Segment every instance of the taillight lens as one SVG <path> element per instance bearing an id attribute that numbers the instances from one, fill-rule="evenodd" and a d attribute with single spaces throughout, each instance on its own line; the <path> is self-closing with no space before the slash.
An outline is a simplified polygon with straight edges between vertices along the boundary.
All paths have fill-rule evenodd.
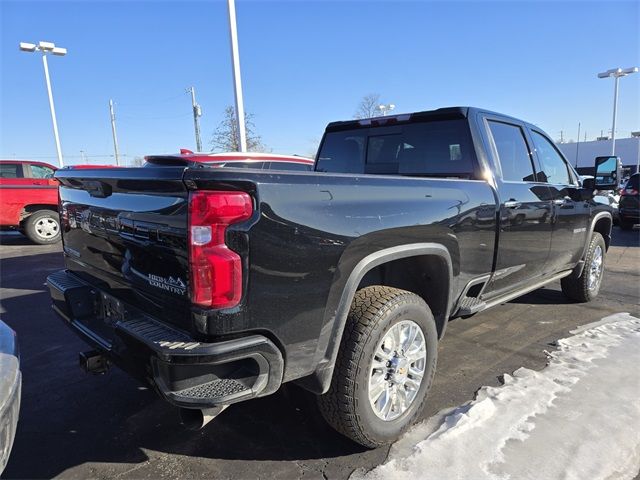
<path id="1" fill-rule="evenodd" d="M 633 188 L 622 189 L 620 196 L 634 196 L 639 194 L 639 191 Z"/>
<path id="2" fill-rule="evenodd" d="M 229 249 L 225 243 L 225 233 L 228 226 L 248 219 L 253 214 L 252 198 L 246 192 L 220 191 L 197 191 L 190 194 L 189 203 L 189 238 L 190 252 L 191 298 L 193 304 L 208 308 L 228 308 L 238 305 L 242 295 L 242 267 L 240 255 Z"/>

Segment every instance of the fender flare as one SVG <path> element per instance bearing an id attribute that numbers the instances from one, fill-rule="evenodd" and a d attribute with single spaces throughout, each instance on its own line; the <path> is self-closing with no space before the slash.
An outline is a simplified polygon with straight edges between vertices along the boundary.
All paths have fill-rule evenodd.
<path id="1" fill-rule="evenodd" d="M 611 229 L 613 225 L 613 217 L 611 213 L 607 211 L 603 211 L 594 215 L 593 219 L 591 221 L 586 241 L 579 261 L 571 275 L 575 278 L 580 277 L 584 268 L 585 264 L 585 259 L 587 252 L 596 224 L 600 219 L 604 218 L 608 218 L 610 222 L 609 239 L 604 239 L 608 246 L 610 240 L 611 234 Z"/>
<path id="2" fill-rule="evenodd" d="M 449 318 L 452 306 L 453 274 L 452 260 L 448 249 L 442 244 L 429 242 L 400 245 L 373 252 L 361 259 L 352 270 L 347 280 L 334 313 L 325 313 L 325 331 L 329 330 L 329 336 L 326 349 L 314 373 L 302 381 L 303 386 L 317 393 L 324 393 L 329 389 L 333 372 L 349 311 L 358 286 L 365 275 L 372 269 L 382 264 L 399 259 L 417 256 L 436 256 L 443 260 L 447 266 L 449 282 L 448 295 L 446 304 L 445 323 Z"/>

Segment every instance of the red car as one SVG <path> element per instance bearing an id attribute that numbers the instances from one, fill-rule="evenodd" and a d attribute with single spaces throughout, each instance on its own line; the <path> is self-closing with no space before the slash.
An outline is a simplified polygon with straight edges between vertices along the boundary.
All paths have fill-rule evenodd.
<path id="1" fill-rule="evenodd" d="M 58 210 L 58 182 L 53 177 L 57 167 L 43 162 L 18 160 L 0 160 L 0 229 L 9 230 L 18 230 L 34 242 L 40 244 L 49 244 L 59 242 L 60 234 Z M 74 165 L 65 168 L 83 169 L 92 168 L 116 168 L 110 165 Z"/>
<path id="2" fill-rule="evenodd" d="M 163 164 L 168 165 L 191 163 L 205 163 L 215 167 L 249 168 L 253 169 L 270 170 L 283 170 L 312 171 L 315 163 L 313 159 L 300 156 L 250 152 L 208 153 L 199 152 L 195 153 L 186 149 L 181 149 L 180 154 L 168 155 L 156 155 L 146 156 L 145 159 L 148 163 L 155 166 Z"/>
<path id="3" fill-rule="evenodd" d="M 58 212 L 58 182 L 53 177 L 56 167 L 46 163 L 34 161 L 0 160 L 0 229 L 17 229 L 34 242 L 40 244 L 47 244 L 54 243 L 60 240 L 60 230 Z"/>

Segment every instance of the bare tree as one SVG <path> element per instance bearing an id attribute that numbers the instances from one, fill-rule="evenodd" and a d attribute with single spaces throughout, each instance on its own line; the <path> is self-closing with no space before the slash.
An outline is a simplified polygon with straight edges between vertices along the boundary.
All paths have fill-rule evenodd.
<path id="1" fill-rule="evenodd" d="M 227 106 L 224 111 L 223 118 L 214 132 L 210 143 L 212 151 L 233 152 L 240 151 L 240 143 L 237 129 L 236 114 L 234 106 Z M 245 119 L 247 147 L 247 151 L 260 152 L 265 151 L 265 147 L 262 142 L 261 136 L 255 132 L 255 125 L 252 120 L 254 115 L 245 113 Z"/>
<path id="2" fill-rule="evenodd" d="M 131 162 L 131 166 L 136 167 L 141 167 L 144 163 L 145 161 L 143 157 L 139 156 L 135 156 L 132 160 Z"/>
<path id="3" fill-rule="evenodd" d="M 371 93 L 364 96 L 359 104 L 354 116 L 355 119 L 371 118 L 379 115 L 378 107 L 380 104 L 380 94 L 375 93 Z"/>

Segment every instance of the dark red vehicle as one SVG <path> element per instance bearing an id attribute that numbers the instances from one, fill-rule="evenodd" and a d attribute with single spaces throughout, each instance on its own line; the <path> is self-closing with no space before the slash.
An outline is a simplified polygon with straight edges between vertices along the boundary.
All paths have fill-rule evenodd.
<path id="1" fill-rule="evenodd" d="M 34 242 L 40 244 L 49 244 L 59 242 L 60 234 L 58 210 L 58 181 L 53 176 L 58 167 L 43 162 L 20 160 L 0 160 L 0 230 L 18 230 Z M 94 165 L 84 164 L 65 167 L 71 169 L 116 168 L 110 165 Z"/>
<path id="2" fill-rule="evenodd" d="M 60 238 L 60 232 L 58 210 L 58 182 L 53 177 L 57 168 L 49 164 L 35 161 L 5 160 L 0 160 L 0 229 L 17 229 L 34 242 L 40 244 L 48 244 L 58 242 Z"/>
<path id="3" fill-rule="evenodd" d="M 185 149 L 181 149 L 179 154 L 157 155 L 145 156 L 148 165 L 184 165 L 197 166 L 197 164 L 206 164 L 213 167 L 240 168 L 246 168 L 263 170 L 312 171 L 315 163 L 313 159 L 299 156 L 268 153 L 244 152 L 210 153 L 196 152 Z"/>

